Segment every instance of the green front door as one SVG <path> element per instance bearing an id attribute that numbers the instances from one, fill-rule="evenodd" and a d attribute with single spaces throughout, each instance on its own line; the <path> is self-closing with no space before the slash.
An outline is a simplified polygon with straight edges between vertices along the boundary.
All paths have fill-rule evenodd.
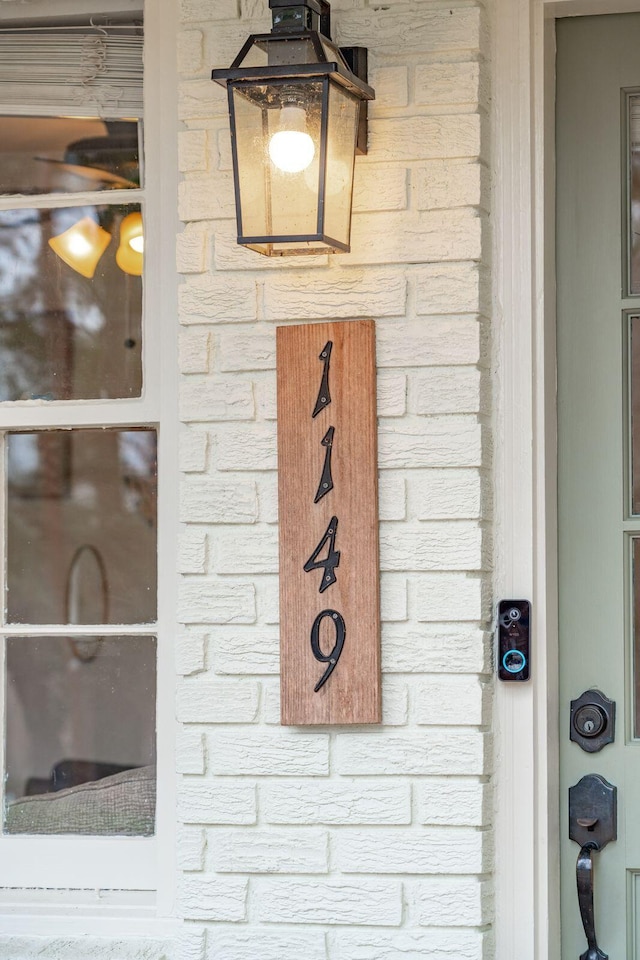
<path id="1" fill-rule="evenodd" d="M 618 839 L 593 856 L 595 880 L 595 927 L 599 948 L 613 960 L 640 960 L 640 260 L 640 14 L 560 19 L 557 25 L 557 276 L 560 706 L 562 926 L 562 960 L 594 959 L 601 954 L 588 953 L 576 893 L 576 862 L 580 846 L 568 839 L 568 789 L 586 774 L 599 774 L 618 788 Z M 597 752 L 586 752 L 570 738 L 570 702 L 594 687 L 617 703 L 615 741 Z M 590 719 L 585 733 L 595 729 Z"/>

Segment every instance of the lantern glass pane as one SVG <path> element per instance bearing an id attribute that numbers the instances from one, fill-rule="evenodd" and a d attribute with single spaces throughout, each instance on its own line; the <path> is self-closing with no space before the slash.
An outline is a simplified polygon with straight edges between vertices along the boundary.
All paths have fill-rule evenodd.
<path id="1" fill-rule="evenodd" d="M 324 233 L 328 237 L 348 246 L 350 237 L 351 206 L 356 139 L 359 116 L 359 101 L 342 87 L 331 82 L 329 92 L 327 160 Z"/>
<path id="2" fill-rule="evenodd" d="M 240 235 L 263 235 L 267 225 L 267 184 L 264 174 L 262 158 L 264 150 L 263 109 L 261 98 L 256 94 L 255 98 L 250 95 L 257 89 L 244 84 L 242 88 L 233 87 L 233 116 L 235 127 L 235 161 L 237 165 L 236 176 L 238 227 Z"/>
<path id="3" fill-rule="evenodd" d="M 264 84 L 243 84 L 234 90 L 237 161 L 241 214 L 240 235 L 245 238 L 278 238 L 315 237 L 318 232 L 318 197 L 322 93 L 323 81 L 314 80 Z"/>
<path id="4" fill-rule="evenodd" d="M 243 59 L 237 66 L 244 68 L 275 66 L 298 64 L 317 63 L 319 59 L 313 44 L 310 38 L 284 38 L 260 40 L 254 42 Z"/>

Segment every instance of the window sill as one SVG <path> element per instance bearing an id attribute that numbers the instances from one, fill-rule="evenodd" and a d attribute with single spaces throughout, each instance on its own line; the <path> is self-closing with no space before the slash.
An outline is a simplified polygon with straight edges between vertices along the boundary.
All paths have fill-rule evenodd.
<path id="1" fill-rule="evenodd" d="M 156 893 L 151 891 L 19 889 L 0 888 L 0 937 L 13 937 L 30 938 L 85 937 L 89 936 L 116 938 L 120 942 L 130 937 L 169 940 L 179 935 L 179 921 L 157 916 Z"/>

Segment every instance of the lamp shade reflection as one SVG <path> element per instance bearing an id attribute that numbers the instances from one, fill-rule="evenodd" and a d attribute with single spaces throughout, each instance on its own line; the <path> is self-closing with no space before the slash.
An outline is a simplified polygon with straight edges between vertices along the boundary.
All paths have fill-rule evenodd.
<path id="1" fill-rule="evenodd" d="M 98 263 L 102 255 L 111 241 L 111 235 L 92 219 L 88 217 L 84 217 L 62 233 L 48 240 L 49 245 L 60 258 L 74 270 L 89 279 L 93 277 Z"/>
<path id="2" fill-rule="evenodd" d="M 123 218 L 120 228 L 120 243 L 116 255 L 116 261 L 119 267 L 126 273 L 136 276 L 142 276 L 143 264 L 144 241 L 142 216 L 139 211 L 134 211 Z"/>

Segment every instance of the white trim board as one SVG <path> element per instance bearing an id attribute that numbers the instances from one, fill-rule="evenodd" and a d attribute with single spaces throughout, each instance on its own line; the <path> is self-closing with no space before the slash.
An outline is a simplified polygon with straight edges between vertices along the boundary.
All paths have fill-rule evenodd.
<path id="1" fill-rule="evenodd" d="M 496 903 L 496 960 L 560 960 L 558 743 L 556 549 L 554 177 L 555 17 L 640 11 L 640 0 L 496 0 L 494 19 L 494 363 L 497 400 L 494 427 L 496 442 L 496 597 L 529 597 L 533 602 L 533 680 L 528 686 L 497 684 L 495 757 Z"/>
<path id="2" fill-rule="evenodd" d="M 177 157 L 178 131 L 176 38 L 178 31 L 178 0 L 145 0 L 145 77 L 154 79 L 145 83 L 145 152 L 155 160 L 145 164 L 147 202 L 146 221 L 149 240 L 146 252 L 155 262 L 157 282 L 149 292 L 146 316 L 157 318 L 160 335 L 152 338 L 147 330 L 147 350 L 157 352 L 155 357 L 150 357 L 152 367 L 160 372 L 160 389 L 158 399 L 162 425 L 159 434 L 159 481 L 158 502 L 163 512 L 158 525 L 158 611 L 157 740 L 159 747 L 157 772 L 158 792 L 156 810 L 157 859 L 157 882 L 156 919 L 175 917 L 176 856 L 175 695 L 174 639 L 177 635 L 177 578 L 175 571 L 178 537 L 178 369 L 177 278 L 175 266 L 175 241 L 179 228 L 177 205 L 178 162 Z"/>

